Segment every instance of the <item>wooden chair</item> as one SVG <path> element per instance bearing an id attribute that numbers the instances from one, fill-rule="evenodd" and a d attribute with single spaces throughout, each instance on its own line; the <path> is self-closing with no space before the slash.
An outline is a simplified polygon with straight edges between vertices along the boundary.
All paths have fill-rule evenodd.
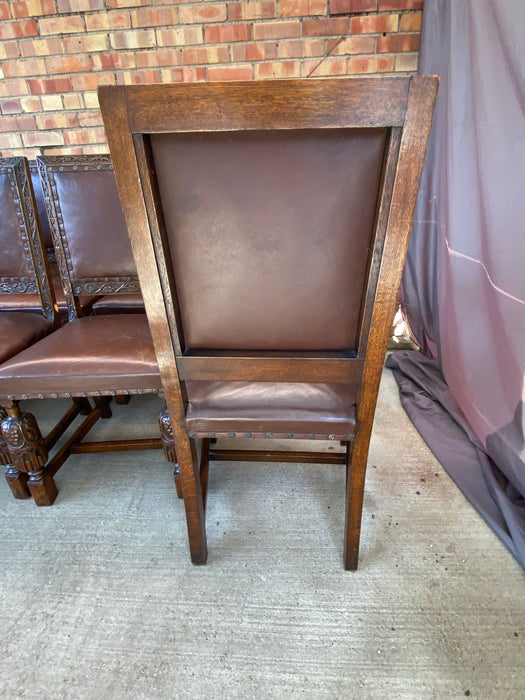
<path id="1" fill-rule="evenodd" d="M 100 87 L 99 99 L 125 217 L 132 244 L 173 429 L 193 563 L 206 563 L 205 505 L 208 462 L 213 459 L 327 461 L 326 454 L 218 450 L 209 443 L 219 437 L 248 437 L 330 439 L 344 442 L 346 454 L 333 460 L 346 463 L 347 479 L 344 563 L 347 570 L 357 567 L 366 464 L 379 383 L 416 201 L 438 83 L 437 77 L 377 77 L 167 86 Z M 202 440 L 202 456 L 198 464 L 196 439 Z"/>
<path id="2" fill-rule="evenodd" d="M 0 158 L 0 314 L 0 364 L 8 360 L 57 328 L 59 324 L 58 311 L 55 301 L 48 262 L 36 212 L 36 205 L 32 189 L 28 161 L 22 157 Z M 0 431 L 0 463 L 7 468 L 6 477 L 15 497 L 20 497 L 26 490 L 26 480 L 13 463 L 12 456 Z M 0 420 L 8 420 L 8 415 L 5 409 L 0 408 Z M 9 300 L 14 298 L 18 301 L 13 304 Z"/>
<path id="3" fill-rule="evenodd" d="M 33 497 L 37 505 L 51 505 L 58 493 L 53 477 L 71 453 L 158 448 L 162 446 L 160 436 L 149 439 L 88 442 L 83 441 L 98 419 L 111 417 L 110 400 L 114 397 L 124 404 L 132 394 L 158 393 L 162 387 L 147 319 L 144 313 L 122 313 L 123 304 L 112 308 L 112 313 L 85 317 L 79 295 L 114 296 L 118 299 L 139 293 L 139 286 L 109 158 L 105 157 L 41 157 L 39 163 L 62 283 L 68 310 L 68 322 L 54 333 L 8 357 L 0 366 L 0 404 L 6 416 L 2 424 L 2 434 L 12 462 L 11 473 L 17 473 L 16 494 L 12 478 L 10 484 L 16 497 Z M 35 417 L 20 410 L 19 400 L 30 398 L 53 398 L 71 397 L 75 403 L 46 437 L 42 437 Z M 85 419 L 48 462 L 49 452 L 80 412 L 86 415 Z M 167 434 L 169 456 L 170 438 Z"/>

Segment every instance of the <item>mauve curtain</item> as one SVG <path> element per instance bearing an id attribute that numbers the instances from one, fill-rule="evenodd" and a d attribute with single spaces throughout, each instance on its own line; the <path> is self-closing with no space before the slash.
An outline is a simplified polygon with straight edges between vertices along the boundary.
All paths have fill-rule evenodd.
<path id="1" fill-rule="evenodd" d="M 525 413 L 524 409 L 525 335 L 525 0 L 425 0 L 419 73 L 441 73 L 442 80 L 403 281 L 403 299 L 411 329 L 422 350 L 394 352 L 387 360 L 398 382 L 402 403 L 417 429 L 455 482 L 525 569 Z"/>

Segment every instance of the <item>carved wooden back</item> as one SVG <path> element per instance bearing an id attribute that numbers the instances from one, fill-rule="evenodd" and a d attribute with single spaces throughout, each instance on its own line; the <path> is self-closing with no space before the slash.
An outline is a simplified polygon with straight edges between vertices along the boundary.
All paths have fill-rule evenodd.
<path id="1" fill-rule="evenodd" d="M 27 294 L 38 295 L 41 301 L 43 315 L 54 322 L 58 322 L 57 309 L 52 286 L 50 282 L 51 276 L 36 213 L 36 207 L 27 160 L 22 157 L 0 158 L 0 294 Z"/>
<path id="2" fill-rule="evenodd" d="M 81 314 L 78 299 L 79 295 L 102 295 L 135 293 L 140 291 L 137 274 L 121 209 L 110 156 L 103 155 L 59 156 L 39 156 L 37 162 L 49 221 L 51 228 L 58 266 L 67 301 L 70 320 Z"/>

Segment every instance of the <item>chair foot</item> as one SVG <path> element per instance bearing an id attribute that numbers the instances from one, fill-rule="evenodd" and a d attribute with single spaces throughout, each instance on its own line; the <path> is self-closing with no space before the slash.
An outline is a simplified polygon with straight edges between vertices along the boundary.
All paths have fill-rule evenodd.
<path id="1" fill-rule="evenodd" d="M 28 480 L 28 475 L 25 473 L 19 472 L 14 465 L 9 465 L 5 473 L 5 477 L 14 498 L 17 499 L 24 500 L 32 496 L 27 484 Z"/>
<path id="2" fill-rule="evenodd" d="M 164 454 L 167 460 L 174 465 L 174 479 L 178 498 L 182 499 L 182 488 L 179 467 L 177 460 L 173 430 L 170 420 L 167 407 L 164 407 L 159 414 L 159 424 Z"/>
<path id="3" fill-rule="evenodd" d="M 18 498 L 26 498 L 28 490 L 37 505 L 52 505 L 57 495 L 58 491 L 53 479 L 45 470 L 48 453 L 37 422 L 34 416 L 28 413 L 22 413 L 17 402 L 10 402 L 4 407 L 6 416 L 1 420 L 1 433 L 12 462 L 9 467 L 6 477 L 14 496 Z"/>

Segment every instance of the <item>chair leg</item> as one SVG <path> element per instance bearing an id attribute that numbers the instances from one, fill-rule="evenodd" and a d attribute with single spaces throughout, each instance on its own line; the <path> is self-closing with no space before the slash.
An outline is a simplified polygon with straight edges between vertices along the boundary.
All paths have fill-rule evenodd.
<path id="1" fill-rule="evenodd" d="M 45 467 L 48 456 L 48 451 L 46 447 L 36 420 L 32 414 L 21 412 L 17 402 L 10 402 L 4 406 L 7 415 L 1 422 L 2 435 L 13 461 L 10 469 L 12 480 L 8 479 L 11 488 L 13 483 L 19 494 L 27 487 L 37 506 L 52 505 L 58 493 L 54 480 L 47 472 Z"/>
<path id="2" fill-rule="evenodd" d="M 27 474 L 19 472 L 14 463 L 6 442 L 3 437 L 2 431 L 0 429 L 0 464 L 6 467 L 5 477 L 10 488 L 14 498 L 19 499 L 28 499 L 31 495 L 27 486 L 27 482 L 28 478 Z M 3 421 L 7 416 L 5 409 L 0 407 L 0 420 Z"/>
<path id="3" fill-rule="evenodd" d="M 349 570 L 357 570 L 358 564 L 361 524 L 366 470 L 370 436 L 370 431 L 364 431 L 361 435 L 358 430 L 354 446 L 350 442 L 347 446 L 346 477 L 346 501 L 345 524 L 344 555 L 344 569 Z"/>
<path id="4" fill-rule="evenodd" d="M 159 424 L 164 454 L 167 460 L 174 465 L 174 479 L 176 488 L 177 496 L 182 499 L 182 489 L 179 466 L 175 448 L 175 443 L 172 426 L 170 420 L 167 407 L 164 407 L 159 415 Z"/>
<path id="5" fill-rule="evenodd" d="M 207 550 L 204 503 L 200 471 L 195 442 L 185 434 L 177 440 L 180 475 L 185 508 L 191 559 L 192 563 L 196 565 L 205 564 L 207 559 Z"/>

